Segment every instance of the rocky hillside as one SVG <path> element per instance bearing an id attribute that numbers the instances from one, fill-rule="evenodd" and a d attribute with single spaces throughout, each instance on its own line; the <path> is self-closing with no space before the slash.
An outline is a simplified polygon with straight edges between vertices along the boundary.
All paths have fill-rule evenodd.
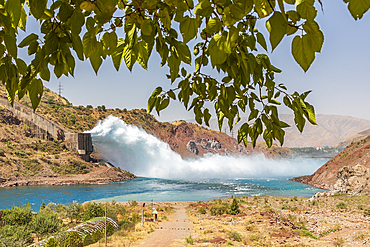
<path id="1" fill-rule="evenodd" d="M 295 181 L 304 183 L 312 185 L 316 187 L 332 190 L 334 189 L 334 184 L 337 182 L 338 178 L 337 176 L 339 171 L 341 171 L 343 167 L 355 167 L 356 165 L 360 165 L 366 168 L 370 168 L 370 135 L 364 139 L 353 143 L 348 146 L 340 153 L 317 170 L 313 175 L 300 177 L 293 179 Z M 369 183 L 370 186 L 370 180 Z"/>
<path id="2" fill-rule="evenodd" d="M 86 183 L 109 182 L 126 180 L 135 177 L 127 171 L 117 168 L 109 167 L 103 163 L 93 163 L 85 162 L 79 158 L 77 152 L 67 150 L 63 142 L 41 140 L 33 136 L 28 127 L 20 120 L 13 116 L 12 112 L 0 106 L 0 187 L 9 186 L 25 185 L 48 184 L 67 184 Z"/>
<path id="3" fill-rule="evenodd" d="M 97 121 L 111 115 L 119 117 L 128 124 L 132 124 L 143 128 L 146 132 L 155 136 L 168 143 L 172 150 L 178 153 L 183 157 L 194 157 L 201 156 L 206 153 L 233 154 L 250 154 L 258 152 L 263 152 L 268 157 L 290 157 L 293 152 L 286 148 L 279 147 L 275 145 L 271 148 L 267 149 L 266 145 L 261 143 L 254 149 L 250 146 L 239 145 L 235 139 L 221 132 L 215 131 L 193 124 L 183 121 L 179 121 L 172 123 L 163 123 L 156 120 L 152 115 L 147 113 L 145 109 L 137 109 L 129 111 L 125 109 L 108 109 L 104 106 L 98 106 L 96 109 L 91 106 L 73 106 L 67 99 L 60 97 L 49 89 L 45 88 L 41 103 L 36 111 L 72 131 L 79 132 L 92 129 L 96 125 Z M 30 107 L 30 102 L 27 96 L 19 102 Z M 0 86 L 0 95 L 5 96 L 6 94 L 4 86 Z"/>
<path id="4" fill-rule="evenodd" d="M 284 147 L 319 147 L 327 146 L 332 147 L 352 136 L 360 132 L 370 128 L 370 121 L 362 119 L 346 116 L 317 114 L 316 118 L 318 125 L 316 126 L 306 123 L 304 130 L 302 134 L 294 127 L 287 128 L 284 143 Z M 287 123 L 291 126 L 294 126 L 293 119 L 293 115 L 287 114 L 280 114 L 281 120 Z M 234 129 L 233 133 L 231 133 L 226 129 L 222 130 L 231 136 L 236 136 L 238 127 L 247 119 L 242 118 L 240 122 Z M 210 121 L 211 129 L 218 130 L 218 122 L 214 119 Z M 223 125 L 227 127 L 227 124 Z"/>

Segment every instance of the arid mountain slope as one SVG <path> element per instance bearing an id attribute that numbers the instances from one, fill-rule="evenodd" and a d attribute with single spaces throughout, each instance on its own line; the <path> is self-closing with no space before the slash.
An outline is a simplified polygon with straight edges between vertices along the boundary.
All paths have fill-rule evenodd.
<path id="1" fill-rule="evenodd" d="M 350 166 L 361 165 L 370 168 L 370 135 L 360 141 L 355 142 L 346 147 L 344 150 L 317 170 L 315 173 L 310 176 L 299 177 L 292 180 L 312 185 L 316 187 L 333 190 L 333 186 L 337 180 L 337 174 L 340 169 L 345 166 Z"/>
<path id="2" fill-rule="evenodd" d="M 370 135 L 370 129 L 368 129 L 363 131 L 362 131 L 350 137 L 336 145 L 335 147 L 340 148 L 344 148 L 351 144 L 353 142 L 357 142 L 365 138 Z"/>
<path id="3" fill-rule="evenodd" d="M 286 130 L 284 145 L 284 147 L 306 147 L 329 146 L 334 146 L 352 136 L 360 132 L 370 128 L 370 121 L 349 116 L 329 115 L 318 114 L 316 118 L 318 125 L 316 126 L 312 125 L 307 122 L 306 123 L 303 133 L 301 134 L 294 125 L 294 116 L 289 114 L 280 114 L 281 120 L 287 123 L 292 127 L 284 129 Z M 238 128 L 248 119 L 244 118 L 235 126 L 232 134 L 228 129 L 225 121 L 223 132 L 225 132 L 231 136 L 236 136 Z M 211 119 L 210 123 L 211 129 L 218 130 L 218 124 L 216 119 Z"/>

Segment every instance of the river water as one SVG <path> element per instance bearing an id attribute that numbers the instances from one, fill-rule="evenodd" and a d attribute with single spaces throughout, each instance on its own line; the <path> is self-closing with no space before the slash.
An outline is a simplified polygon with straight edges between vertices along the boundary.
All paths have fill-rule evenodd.
<path id="1" fill-rule="evenodd" d="M 267 159 L 262 154 L 251 156 L 231 156 L 209 155 L 196 159 L 182 159 L 180 155 L 172 151 L 168 145 L 141 129 L 125 123 L 116 117 L 109 116 L 90 131 L 94 145 L 104 159 L 116 166 L 129 171 L 140 177 L 129 181 L 106 184 L 58 186 L 36 186 L 0 188 L 0 210 L 14 205 L 18 206 L 28 202 L 31 203 L 33 209 L 37 210 L 42 202 L 66 203 L 92 201 L 125 201 L 129 200 L 144 201 L 203 201 L 232 196 L 248 196 L 259 195 L 292 196 L 309 197 L 314 193 L 322 190 L 287 180 L 292 177 L 311 174 L 324 164 L 326 160 L 314 159 Z"/>

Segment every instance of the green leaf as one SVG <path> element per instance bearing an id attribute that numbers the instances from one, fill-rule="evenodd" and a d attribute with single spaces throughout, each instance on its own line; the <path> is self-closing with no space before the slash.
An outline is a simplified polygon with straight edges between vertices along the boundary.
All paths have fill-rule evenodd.
<path id="1" fill-rule="evenodd" d="M 324 36 L 322 32 L 319 28 L 318 24 L 314 21 L 312 21 L 308 20 L 308 22 L 307 20 L 303 26 L 303 29 L 306 31 L 307 35 L 307 39 L 309 39 L 309 43 L 311 44 L 312 48 L 312 50 L 316 52 L 320 52 L 324 42 Z"/>
<path id="2" fill-rule="evenodd" d="M 194 13 L 199 16 L 206 17 L 210 17 L 213 11 L 213 7 L 211 6 L 211 2 L 208 0 L 201 0 L 196 6 L 194 10 Z"/>
<path id="3" fill-rule="evenodd" d="M 144 35 L 151 35 L 152 33 L 152 28 L 151 21 L 149 19 L 145 19 L 142 24 L 141 26 L 141 30 Z"/>
<path id="4" fill-rule="evenodd" d="M 209 126 L 209 121 L 211 117 L 211 114 L 209 113 L 209 109 L 205 109 L 203 113 L 204 119 L 206 126 Z"/>
<path id="5" fill-rule="evenodd" d="M 160 104 L 159 109 L 157 109 L 158 112 L 166 108 L 169 104 L 170 100 L 167 98 L 165 98 Z"/>
<path id="6" fill-rule="evenodd" d="M 15 35 L 4 34 L 4 36 L 3 36 L 6 47 L 9 53 L 13 58 L 17 58 L 17 48 Z"/>
<path id="7" fill-rule="evenodd" d="M 54 68 L 54 74 L 55 74 L 57 78 L 59 78 L 63 75 L 65 68 L 65 63 L 61 62 L 57 64 L 56 64 Z"/>
<path id="8" fill-rule="evenodd" d="M 22 48 L 31 44 L 31 42 L 36 40 L 38 39 L 38 35 L 37 35 L 33 33 L 31 33 L 31 34 L 24 38 L 20 44 L 19 43 L 18 47 Z"/>
<path id="9" fill-rule="evenodd" d="M 71 30 L 73 34 L 78 35 L 81 31 L 82 26 L 84 25 L 85 21 L 84 17 L 82 13 L 76 9 L 73 12 L 72 17 L 71 15 L 70 22 Z"/>
<path id="10" fill-rule="evenodd" d="M 258 32 L 256 36 L 257 36 L 257 41 L 267 52 L 267 47 L 265 39 L 262 33 Z"/>
<path id="11" fill-rule="evenodd" d="M 198 30 L 197 23 L 196 19 L 191 18 L 189 17 L 185 17 L 183 21 L 180 24 L 180 31 L 183 37 L 183 42 L 186 43 L 193 39 L 196 35 Z"/>
<path id="12" fill-rule="evenodd" d="M 161 88 L 160 86 L 156 88 L 153 92 L 151 96 L 151 97 L 155 98 L 156 97 L 163 91 L 162 86 Z"/>
<path id="13" fill-rule="evenodd" d="M 128 46 L 127 44 L 124 48 L 123 54 L 127 68 L 131 71 L 132 71 L 133 66 L 137 60 L 137 53 L 135 47 L 130 48 L 129 44 Z"/>
<path id="14" fill-rule="evenodd" d="M 168 96 L 174 100 L 176 100 L 176 96 L 174 92 L 171 90 L 169 91 L 168 92 Z"/>
<path id="15" fill-rule="evenodd" d="M 29 4 L 30 8 L 32 14 L 35 18 L 40 19 L 44 13 L 44 12 L 46 8 L 47 0 L 29 0 Z"/>
<path id="16" fill-rule="evenodd" d="M 95 33 L 92 29 L 91 31 L 86 32 L 84 36 L 83 37 L 83 51 L 86 57 L 89 57 L 95 53 L 98 45 L 98 43 L 96 39 Z"/>
<path id="17" fill-rule="evenodd" d="M 297 0 L 296 3 L 296 9 L 302 18 L 309 20 L 313 20 L 316 16 L 317 15 L 317 11 L 314 6 L 314 0 Z"/>
<path id="18" fill-rule="evenodd" d="M 218 33 L 221 30 L 222 26 L 222 22 L 220 21 L 218 17 L 216 17 L 208 21 L 206 28 L 207 33 L 211 34 L 212 36 L 214 33 Z"/>
<path id="19" fill-rule="evenodd" d="M 170 67 L 171 82 L 174 82 L 178 76 L 180 63 L 181 63 L 181 60 L 172 55 L 167 59 L 168 66 Z"/>
<path id="20" fill-rule="evenodd" d="M 208 48 L 209 54 L 210 52 L 211 62 L 213 67 L 217 65 L 221 64 L 225 62 L 228 56 L 228 53 L 230 53 L 230 50 L 227 45 L 227 39 L 225 35 L 221 35 L 217 34 L 215 35 L 214 35 L 209 44 Z"/>
<path id="21" fill-rule="evenodd" d="M 91 55 L 89 58 L 91 64 L 96 74 L 97 74 L 98 71 L 102 63 L 102 59 L 100 55 L 100 52 L 96 52 L 92 54 Z"/>
<path id="22" fill-rule="evenodd" d="M 21 59 L 17 58 L 16 61 L 16 65 L 17 63 L 18 70 L 21 74 L 25 74 L 27 69 L 27 66 L 25 62 Z"/>
<path id="23" fill-rule="evenodd" d="M 249 125 L 246 123 L 244 123 L 238 130 L 238 134 L 237 139 L 238 137 L 238 142 L 239 144 L 242 140 L 243 141 L 245 146 L 247 146 L 248 140 L 248 136 L 250 129 Z"/>
<path id="24" fill-rule="evenodd" d="M 35 111 L 40 102 L 42 97 L 43 91 L 43 84 L 41 79 L 33 79 L 29 86 L 27 88 L 27 93 L 31 101 L 32 107 Z"/>
<path id="25" fill-rule="evenodd" d="M 63 22 L 67 22 L 70 17 L 72 16 L 73 12 L 74 12 L 72 7 L 68 4 L 65 2 L 63 2 L 60 7 L 59 10 L 58 15 L 59 19 Z"/>
<path id="26" fill-rule="evenodd" d="M 150 97 L 148 100 L 148 106 L 147 113 L 150 113 L 154 107 L 156 102 L 156 99 L 158 98 L 154 97 Z"/>
<path id="27" fill-rule="evenodd" d="M 137 59 L 142 68 L 147 69 L 147 66 L 149 58 L 148 44 L 146 42 L 142 41 L 141 41 L 137 43 L 138 57 L 138 59 Z"/>
<path id="28" fill-rule="evenodd" d="M 50 81 L 50 69 L 49 71 L 48 67 L 45 67 L 41 69 L 39 73 L 41 78 L 46 81 Z"/>
<path id="29" fill-rule="evenodd" d="M 306 102 L 305 103 L 306 107 L 304 111 L 304 113 L 307 119 L 311 124 L 316 125 L 317 125 L 317 122 L 316 121 L 314 108 L 313 106 Z"/>
<path id="30" fill-rule="evenodd" d="M 95 7 L 95 3 L 94 5 L 93 3 L 89 1 L 85 1 L 80 4 L 80 9 L 85 9 L 85 10 L 90 12 L 94 11 Z"/>
<path id="31" fill-rule="evenodd" d="M 117 34 L 113 31 L 109 33 L 107 32 L 103 35 L 102 39 L 104 47 L 106 47 L 109 52 L 108 54 L 112 54 L 116 48 L 117 46 L 118 39 L 117 38 Z"/>
<path id="32" fill-rule="evenodd" d="M 118 45 L 113 54 L 112 55 L 112 61 L 115 68 L 118 71 L 120 67 L 123 57 L 124 46 L 125 47 L 124 41 L 121 37 L 119 40 L 118 38 Z"/>
<path id="33" fill-rule="evenodd" d="M 287 22 L 286 20 L 280 12 L 276 11 L 275 11 L 273 15 L 267 20 L 266 25 L 268 32 L 269 30 L 270 36 L 270 42 L 272 46 L 272 50 L 274 50 L 278 44 L 279 44 L 286 33 L 287 26 Z"/>
<path id="34" fill-rule="evenodd" d="M 255 10 L 258 14 L 260 18 L 263 18 L 270 15 L 275 7 L 275 1 L 265 0 L 254 0 L 255 8 Z"/>
<path id="35" fill-rule="evenodd" d="M 21 1 L 19 0 L 8 0 L 5 4 L 5 10 L 10 16 L 14 27 L 17 27 L 21 17 L 21 12 L 22 8 Z"/>
<path id="36" fill-rule="evenodd" d="M 83 49 L 83 45 L 81 39 L 78 35 L 72 33 L 71 37 L 72 41 L 72 46 L 78 57 L 82 62 L 84 60 Z"/>
<path id="37" fill-rule="evenodd" d="M 363 17 L 364 13 L 366 13 L 370 7 L 370 0 L 344 0 L 345 3 L 348 3 L 348 9 L 355 20 L 361 19 Z"/>
<path id="38" fill-rule="evenodd" d="M 306 34 L 302 37 L 298 36 L 295 36 L 292 42 L 292 54 L 297 63 L 298 63 L 305 72 L 307 71 L 314 60 L 315 58 L 315 52 L 312 48 L 311 42 L 309 36 L 308 38 Z"/>

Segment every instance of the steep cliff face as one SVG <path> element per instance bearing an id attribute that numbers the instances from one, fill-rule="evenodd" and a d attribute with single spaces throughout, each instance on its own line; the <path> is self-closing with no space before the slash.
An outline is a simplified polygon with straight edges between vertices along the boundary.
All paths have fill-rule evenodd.
<path id="1" fill-rule="evenodd" d="M 357 165 L 360 165 L 366 168 L 370 168 L 370 135 L 360 141 L 353 143 L 348 146 L 340 153 L 321 167 L 312 175 L 293 179 L 298 182 L 309 184 L 320 188 L 332 190 L 334 189 L 334 185 L 338 180 L 338 172 L 344 167 L 353 167 Z"/>

